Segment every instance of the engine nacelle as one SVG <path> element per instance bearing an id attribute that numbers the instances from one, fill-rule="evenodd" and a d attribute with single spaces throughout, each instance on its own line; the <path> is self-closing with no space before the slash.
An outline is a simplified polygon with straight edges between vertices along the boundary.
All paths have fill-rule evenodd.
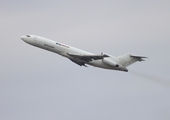
<path id="1" fill-rule="evenodd" d="M 104 62 L 102 63 L 106 63 L 105 64 L 110 66 L 119 67 L 119 65 L 115 62 L 106 58 L 105 57 L 102 61 Z"/>

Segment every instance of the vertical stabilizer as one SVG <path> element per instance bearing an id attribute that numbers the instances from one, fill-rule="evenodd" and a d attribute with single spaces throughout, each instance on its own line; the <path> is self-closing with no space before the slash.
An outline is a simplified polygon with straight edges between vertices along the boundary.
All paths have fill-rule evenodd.
<path id="1" fill-rule="evenodd" d="M 126 54 L 126 55 L 119 56 L 117 57 L 118 61 L 118 63 L 122 65 L 124 67 L 126 67 L 138 61 L 146 61 L 142 58 L 146 58 L 148 57 L 138 56 L 130 54 Z"/>

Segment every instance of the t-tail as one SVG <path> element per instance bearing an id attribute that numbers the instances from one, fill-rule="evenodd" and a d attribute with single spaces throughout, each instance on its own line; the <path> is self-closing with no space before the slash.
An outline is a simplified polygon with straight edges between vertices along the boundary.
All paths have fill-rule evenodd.
<path id="1" fill-rule="evenodd" d="M 119 64 L 123 66 L 125 68 L 130 65 L 138 61 L 141 61 L 139 62 L 144 61 L 145 61 L 144 58 L 148 58 L 143 56 L 138 56 L 130 54 L 126 54 L 126 55 L 119 56 L 117 57 L 118 63 Z"/>

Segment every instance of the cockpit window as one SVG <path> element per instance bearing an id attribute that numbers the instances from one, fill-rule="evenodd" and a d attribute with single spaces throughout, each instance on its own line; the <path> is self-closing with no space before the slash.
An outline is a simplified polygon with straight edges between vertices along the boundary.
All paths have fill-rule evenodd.
<path id="1" fill-rule="evenodd" d="M 30 35 L 26 35 L 28 37 L 32 37 Z"/>

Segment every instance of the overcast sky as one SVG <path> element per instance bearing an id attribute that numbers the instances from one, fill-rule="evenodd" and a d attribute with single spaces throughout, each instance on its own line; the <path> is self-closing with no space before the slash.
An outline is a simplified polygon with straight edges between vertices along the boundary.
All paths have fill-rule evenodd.
<path id="1" fill-rule="evenodd" d="M 38 0 L 23 1 L 1 0 L 0 5 L 0 58 L 0 119 L 3 120 L 115 120 L 170 120 L 170 53 L 170 0 L 104 0 L 87 0 L 83 1 L 77 0 L 67 0 L 63 1 L 59 0 L 52 1 Z M 20 36 L 30 34 L 37 35 L 51 39 L 91 52 L 96 54 L 107 53 L 117 56 L 129 53 L 150 57 L 144 62 L 139 62 L 128 67 L 129 73 L 90 67 L 87 68 L 78 66 L 67 59 L 56 54 L 28 45 L 20 39 Z"/>

